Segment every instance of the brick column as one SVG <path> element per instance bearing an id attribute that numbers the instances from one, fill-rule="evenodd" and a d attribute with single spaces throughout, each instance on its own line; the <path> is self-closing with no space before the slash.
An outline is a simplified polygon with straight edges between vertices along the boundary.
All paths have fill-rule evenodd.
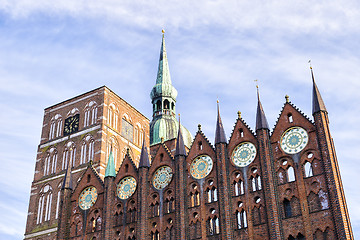
<path id="1" fill-rule="evenodd" d="M 347 207 L 340 174 L 338 163 L 332 138 L 330 134 L 328 118 L 327 112 L 323 111 L 317 111 L 314 115 L 317 137 L 320 151 L 324 167 L 325 173 L 328 189 L 329 197 L 331 208 L 334 219 L 335 230 L 336 234 L 339 239 L 354 239 L 350 221 Z"/>
<path id="2" fill-rule="evenodd" d="M 215 147 L 216 149 L 216 160 L 218 184 L 218 192 L 219 196 L 218 196 L 220 216 L 219 215 L 221 227 L 220 225 L 222 239 L 233 239 L 234 228 L 232 225 L 232 209 L 230 201 L 231 197 L 231 187 L 229 177 L 230 176 L 228 163 L 229 165 L 226 143 L 217 143 Z"/>
<path id="3" fill-rule="evenodd" d="M 266 207 L 267 214 L 268 218 L 268 227 L 270 239 L 282 239 L 282 233 L 280 229 L 282 229 L 281 222 L 281 218 L 279 212 L 278 200 L 277 189 L 277 185 L 274 174 L 275 172 L 273 163 L 274 163 L 273 157 L 270 144 L 269 133 L 269 129 L 257 129 L 257 135 L 259 150 L 259 154 L 261 166 L 262 174 L 262 180 L 264 192 Z"/>

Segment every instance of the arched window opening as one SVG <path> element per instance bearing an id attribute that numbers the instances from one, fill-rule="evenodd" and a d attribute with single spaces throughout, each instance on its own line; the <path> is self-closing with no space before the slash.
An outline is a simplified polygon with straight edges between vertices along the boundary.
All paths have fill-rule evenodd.
<path id="1" fill-rule="evenodd" d="M 166 100 L 168 99 L 164 100 L 164 109 L 170 109 L 170 104 L 168 100 Z"/>
<path id="2" fill-rule="evenodd" d="M 199 141 L 198 144 L 198 148 L 199 150 L 203 150 L 203 146 L 201 141 Z"/>
<path id="3" fill-rule="evenodd" d="M 239 130 L 240 136 L 241 138 L 244 137 L 244 132 L 242 128 L 240 129 Z"/>
<path id="4" fill-rule="evenodd" d="M 175 106 L 175 105 L 173 101 L 171 104 L 171 110 L 173 110 L 174 112 Z"/>
<path id="5" fill-rule="evenodd" d="M 261 190 L 262 189 L 261 178 L 262 177 L 258 176 L 256 177 L 257 181 L 257 190 Z"/>
<path id="6" fill-rule="evenodd" d="M 238 229 L 242 229 L 247 227 L 247 222 L 246 213 L 243 209 L 241 212 L 236 212 L 237 223 L 237 227 Z"/>
<path id="7" fill-rule="evenodd" d="M 40 224 L 44 221 L 45 222 L 50 220 L 51 218 L 52 194 L 52 189 L 50 185 L 47 185 L 40 190 L 39 195 L 40 195 L 38 203 L 37 219 L 36 224 Z"/>
<path id="8" fill-rule="evenodd" d="M 217 192 L 217 190 L 214 186 L 213 188 L 207 190 L 208 202 L 209 203 L 218 201 Z"/>
<path id="9" fill-rule="evenodd" d="M 161 102 L 159 99 L 156 103 L 156 109 L 157 111 L 161 110 Z"/>
<path id="10" fill-rule="evenodd" d="M 304 163 L 305 177 L 311 177 L 313 176 L 313 172 L 312 165 L 311 163 L 306 161 L 305 165 Z"/>
<path id="11" fill-rule="evenodd" d="M 288 119 L 289 123 L 293 123 L 293 117 L 291 113 L 290 113 L 286 116 L 288 116 Z"/>
<path id="12" fill-rule="evenodd" d="M 285 218 L 289 218 L 292 217 L 292 213 L 291 204 L 289 200 L 286 199 L 283 201 L 284 211 Z"/>
<path id="13" fill-rule="evenodd" d="M 156 230 L 155 232 L 151 232 L 151 240 L 160 240 L 160 235 L 158 231 Z"/>
<path id="14" fill-rule="evenodd" d="M 295 181 L 295 174 L 294 169 L 291 165 L 287 170 L 287 180 L 288 182 L 292 182 Z"/>
<path id="15" fill-rule="evenodd" d="M 215 235 L 220 233 L 219 220 L 216 216 L 214 218 L 210 218 L 208 222 L 209 228 L 209 235 Z"/>

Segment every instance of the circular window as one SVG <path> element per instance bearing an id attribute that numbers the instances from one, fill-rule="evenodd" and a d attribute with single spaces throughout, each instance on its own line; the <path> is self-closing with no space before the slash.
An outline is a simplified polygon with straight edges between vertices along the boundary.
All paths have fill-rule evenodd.
<path id="1" fill-rule="evenodd" d="M 156 189 L 160 190 L 164 188 L 169 184 L 172 179 L 172 174 L 173 176 L 172 169 L 168 166 L 162 166 L 155 171 L 153 179 L 153 185 Z"/>
<path id="2" fill-rule="evenodd" d="M 202 155 L 197 157 L 192 161 L 190 168 L 190 172 L 193 178 L 194 177 L 196 179 L 201 179 L 206 177 L 211 171 L 213 167 L 213 162 L 209 155 Z"/>
<path id="3" fill-rule="evenodd" d="M 295 154 L 299 152 L 304 149 L 308 142 L 308 135 L 305 129 L 304 129 L 300 127 L 293 127 L 288 129 L 287 129 L 282 136 L 280 142 L 282 150 L 286 153 L 291 154 Z"/>

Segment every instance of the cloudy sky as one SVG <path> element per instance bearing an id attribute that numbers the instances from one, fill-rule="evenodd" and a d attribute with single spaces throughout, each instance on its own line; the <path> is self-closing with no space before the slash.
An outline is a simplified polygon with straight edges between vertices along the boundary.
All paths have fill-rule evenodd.
<path id="1" fill-rule="evenodd" d="M 38 1 L 18 0 L 0 0 L 0 161 L 1 166 L 0 185 L 0 239 L 21 239 L 24 235 L 30 187 L 33 176 L 37 146 L 39 142 L 44 108 L 103 85 L 107 86 L 151 119 L 150 90 L 155 83 L 161 39 L 161 29 L 166 28 L 166 43 L 173 85 L 178 89 L 177 110 L 182 116 L 182 123 L 195 135 L 198 123 L 202 124 L 203 131 L 213 143 L 216 115 L 216 98 L 220 100 L 222 117 L 227 136 L 230 136 L 239 109 L 248 124 L 253 128 L 255 124 L 256 94 L 254 79 L 258 79 L 262 101 L 270 126 L 274 125 L 288 93 L 292 102 L 311 118 L 311 81 L 308 60 L 312 60 L 316 80 L 330 115 L 330 126 L 335 143 L 347 201 L 355 237 L 360 238 L 360 159 L 360 66 L 360 1 L 295 1 L 279 0 L 275 1 L 209 0 L 188 1 L 160 0 L 155 4 L 150 1 L 86 0 Z"/>

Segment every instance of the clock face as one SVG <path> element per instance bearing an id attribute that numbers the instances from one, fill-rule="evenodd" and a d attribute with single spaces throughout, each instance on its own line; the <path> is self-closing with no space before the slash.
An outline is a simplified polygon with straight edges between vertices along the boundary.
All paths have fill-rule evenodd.
<path id="1" fill-rule="evenodd" d="M 94 186 L 90 186 L 90 187 L 85 188 L 81 193 L 79 197 L 79 206 L 82 210 L 86 210 L 93 206 L 97 199 L 97 191 L 95 187 Z"/>
<path id="2" fill-rule="evenodd" d="M 124 200 L 127 199 L 132 196 L 136 189 L 136 181 L 134 177 L 129 176 L 121 179 L 117 186 L 117 195 L 119 198 Z"/>
<path id="3" fill-rule="evenodd" d="M 211 158 L 207 155 L 203 155 L 196 157 L 192 162 L 190 168 L 190 172 L 193 178 L 194 177 L 196 179 L 201 179 L 206 177 L 211 171 L 213 167 L 213 162 Z"/>
<path id="4" fill-rule="evenodd" d="M 64 135 L 68 135 L 77 131 L 78 131 L 79 125 L 79 114 L 77 114 L 75 115 L 70 117 L 66 119 L 65 118 L 64 127 Z"/>
<path id="5" fill-rule="evenodd" d="M 255 159 L 256 155 L 256 149 L 255 145 L 249 142 L 243 142 L 236 146 L 232 153 L 232 154 L 231 158 L 234 164 L 238 167 L 244 167 L 248 165 Z"/>
<path id="6" fill-rule="evenodd" d="M 308 135 L 305 129 L 304 129 L 300 127 L 293 127 L 288 129 L 287 129 L 283 135 L 282 136 L 280 141 L 281 147 L 282 150 L 286 153 L 291 154 L 295 154 L 299 152 L 304 149 L 308 142 Z"/>
<path id="7" fill-rule="evenodd" d="M 172 174 L 173 176 L 172 169 L 168 166 L 162 166 L 155 171 L 153 179 L 153 185 L 156 189 L 160 190 L 164 188 L 169 184 L 172 179 Z"/>

